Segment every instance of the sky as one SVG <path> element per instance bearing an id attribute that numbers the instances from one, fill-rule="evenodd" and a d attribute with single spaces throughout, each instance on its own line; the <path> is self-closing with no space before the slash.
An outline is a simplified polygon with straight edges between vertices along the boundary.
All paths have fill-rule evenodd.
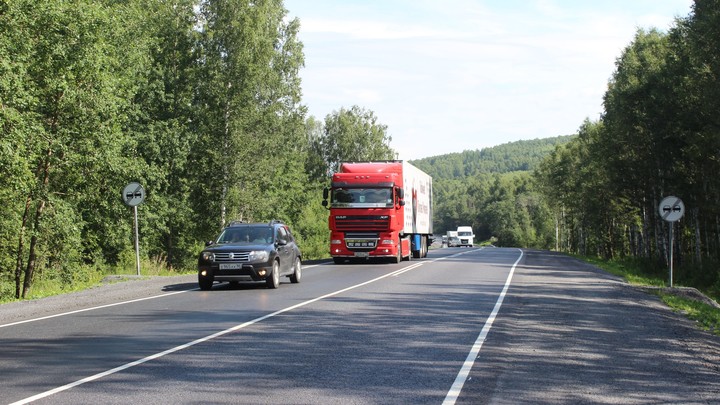
<path id="1" fill-rule="evenodd" d="M 490 147 L 510 142 L 575 134 L 585 119 L 598 120 L 603 110 L 602 99 L 614 71 L 616 60 L 632 41 L 638 29 L 656 28 L 665 32 L 674 25 L 677 17 L 688 17 L 693 0 L 284 0 L 288 16 L 300 20 L 299 40 L 304 44 L 305 67 L 301 70 L 303 101 L 312 116 L 322 120 L 329 114 L 355 105 L 373 112 L 392 138 L 390 145 L 402 160 L 410 160 Z"/>

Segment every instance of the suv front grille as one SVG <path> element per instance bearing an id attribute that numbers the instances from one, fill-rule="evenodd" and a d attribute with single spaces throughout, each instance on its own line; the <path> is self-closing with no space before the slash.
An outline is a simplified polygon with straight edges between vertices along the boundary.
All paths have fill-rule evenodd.
<path id="1" fill-rule="evenodd" d="M 249 252 L 220 252 L 215 254 L 215 261 L 220 262 L 247 262 L 249 259 Z"/>

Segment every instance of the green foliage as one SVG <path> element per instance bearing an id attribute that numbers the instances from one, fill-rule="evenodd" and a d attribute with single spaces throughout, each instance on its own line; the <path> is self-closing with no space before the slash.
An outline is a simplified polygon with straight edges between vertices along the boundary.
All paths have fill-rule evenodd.
<path id="1" fill-rule="evenodd" d="M 702 329 L 709 331 L 720 336 L 720 309 L 705 303 L 671 294 L 665 293 L 660 293 L 661 299 L 670 307 L 685 314 L 690 319 L 695 320 Z"/>
<path id="2" fill-rule="evenodd" d="M 315 171 L 315 179 L 323 174 L 328 175 L 337 171 L 341 162 L 346 161 L 358 161 L 391 160 L 395 158 L 395 152 L 389 145 L 392 139 L 387 133 L 387 126 L 379 123 L 378 119 L 372 111 L 353 105 L 349 110 L 344 108 L 327 115 L 324 122 L 322 135 L 313 137 L 312 150 L 318 151 L 321 157 L 321 171 Z M 310 122 L 308 126 L 314 125 Z"/>
<path id="3" fill-rule="evenodd" d="M 575 135 L 568 135 L 541 139 L 517 141 L 479 150 L 467 150 L 463 152 L 425 158 L 411 161 L 414 165 L 431 175 L 434 181 L 472 177 L 480 174 L 497 173 L 505 173 L 519 171 L 533 171 L 555 147 L 569 142 Z"/>
<path id="4" fill-rule="evenodd" d="M 541 248 L 554 247 L 554 217 L 550 208 L 530 170 L 539 166 L 544 158 L 551 154 L 556 147 L 566 144 L 577 136 L 560 136 L 552 138 L 520 141 L 476 151 L 468 151 L 412 161 L 417 166 L 433 176 L 434 205 L 434 230 L 440 234 L 463 225 L 472 226 L 478 240 L 492 240 L 496 245 Z"/>
<path id="5" fill-rule="evenodd" d="M 320 204 L 321 190 L 321 186 L 319 183 L 316 187 L 308 189 L 305 202 L 302 207 L 299 217 L 293 225 L 293 231 L 303 255 L 303 260 L 313 260 L 327 258 L 329 254 L 329 243 L 328 210 Z"/>
<path id="6" fill-rule="evenodd" d="M 130 181 L 141 181 L 147 192 L 146 202 L 139 207 L 142 268 L 159 273 L 193 268 L 203 241 L 212 239 L 227 221 L 281 219 L 291 225 L 307 260 L 328 255 L 327 211 L 320 205 L 321 191 L 340 161 L 394 159 L 389 132 L 371 110 L 355 106 L 330 113 L 323 121 L 308 117 L 302 104 L 299 70 L 304 64 L 299 21 L 289 20 L 281 0 L 250 2 L 242 0 L 172 1 L 17 0 L 3 3 L 0 12 L 0 205 L 0 299 L 34 295 L 33 282 L 44 291 L 60 291 L 95 282 L 103 272 L 133 272 L 132 210 L 121 203 L 118 192 Z M 667 33 L 641 29 L 619 58 L 604 98 L 605 113 L 598 122 L 584 121 L 575 135 L 511 143 L 489 148 L 421 159 L 411 162 L 434 177 L 434 228 L 438 233 L 471 224 L 479 240 L 491 240 L 502 246 L 548 248 L 609 258 L 634 258 L 667 264 L 667 224 L 656 215 L 658 199 L 671 193 L 685 200 L 687 215 L 675 225 L 678 276 L 685 282 L 720 287 L 716 263 L 720 262 L 720 179 L 707 174 L 720 172 L 720 123 L 717 112 L 720 108 L 720 0 L 696 0 L 692 12 Z"/>
<path id="7" fill-rule="evenodd" d="M 584 122 L 577 138 L 553 152 L 535 171 L 540 188 L 550 203 L 558 224 L 559 248 L 565 251 L 608 258 L 635 258 L 668 265 L 670 256 L 668 239 L 671 225 L 675 231 L 674 257 L 677 280 L 707 291 L 720 283 L 717 268 L 720 257 L 720 209 L 717 202 L 720 197 L 720 178 L 708 174 L 719 172 L 720 128 L 717 112 L 720 89 L 717 79 L 720 69 L 720 0 L 696 0 L 691 16 L 679 20 L 667 34 L 654 29 L 640 29 L 617 61 L 616 69 L 604 98 L 605 112 L 599 122 Z M 685 217 L 672 225 L 662 220 L 657 212 L 659 201 L 668 194 L 682 198 L 686 207 Z"/>

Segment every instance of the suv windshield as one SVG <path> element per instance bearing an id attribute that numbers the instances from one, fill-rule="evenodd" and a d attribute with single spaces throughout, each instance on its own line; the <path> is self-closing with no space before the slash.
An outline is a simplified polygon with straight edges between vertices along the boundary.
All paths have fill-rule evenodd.
<path id="1" fill-rule="evenodd" d="M 253 245 L 256 244 L 268 244 L 273 243 L 273 229 L 269 226 L 240 226 L 234 227 L 226 228 L 222 234 L 218 238 L 217 243 L 222 244 Z"/>

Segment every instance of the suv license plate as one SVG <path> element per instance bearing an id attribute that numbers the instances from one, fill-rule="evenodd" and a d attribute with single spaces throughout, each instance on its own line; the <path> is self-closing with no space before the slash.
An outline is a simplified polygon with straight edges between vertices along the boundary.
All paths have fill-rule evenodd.
<path id="1" fill-rule="evenodd" d="M 242 268 L 242 264 L 238 263 L 222 263 L 219 265 L 219 269 L 222 270 L 235 270 L 240 269 Z"/>
<path id="2" fill-rule="evenodd" d="M 355 257 L 369 257 L 369 253 L 367 252 L 355 252 Z"/>

